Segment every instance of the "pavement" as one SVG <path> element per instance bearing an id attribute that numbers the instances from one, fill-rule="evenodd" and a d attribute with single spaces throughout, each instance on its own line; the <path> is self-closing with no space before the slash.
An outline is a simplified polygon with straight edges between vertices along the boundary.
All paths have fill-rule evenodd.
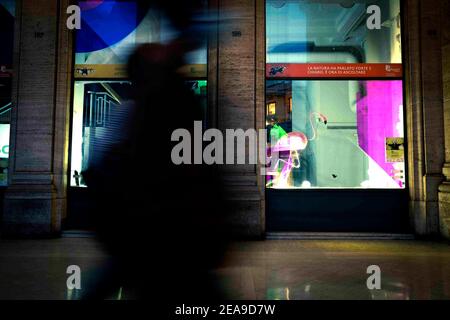
<path id="1" fill-rule="evenodd" d="M 444 243 L 411 240 L 407 241 L 377 240 L 268 240 L 258 241 L 238 242 L 231 244 L 220 267 L 213 272 L 226 295 L 228 299 L 263 300 L 406 300 L 450 299 L 450 244 Z M 86 283 L 100 274 L 104 264 L 109 257 L 95 239 L 90 237 L 74 237 L 46 240 L 0 240 L 0 300 L 78 300 Z M 72 265 L 79 266 L 82 273 L 82 286 L 81 290 L 67 288 L 67 268 Z M 125 288 L 117 288 L 117 292 L 110 299 L 133 299 L 133 294 Z M 374 288 L 379 281 L 380 288 Z"/>

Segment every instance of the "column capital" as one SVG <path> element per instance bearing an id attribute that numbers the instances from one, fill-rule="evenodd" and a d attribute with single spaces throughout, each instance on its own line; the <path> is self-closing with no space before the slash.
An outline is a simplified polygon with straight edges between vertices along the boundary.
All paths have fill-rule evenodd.
<path id="1" fill-rule="evenodd" d="M 443 173 L 447 181 L 450 181 L 450 163 L 445 163 L 443 169 Z"/>

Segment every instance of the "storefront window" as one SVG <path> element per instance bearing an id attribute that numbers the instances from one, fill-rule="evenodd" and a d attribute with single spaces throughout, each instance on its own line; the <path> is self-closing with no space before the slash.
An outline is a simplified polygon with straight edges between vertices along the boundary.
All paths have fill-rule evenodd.
<path id="1" fill-rule="evenodd" d="M 120 131 L 117 123 L 111 121 L 111 114 L 119 115 L 126 113 L 127 107 L 131 101 L 130 93 L 131 83 L 126 81 L 119 82 L 115 81 L 79 81 L 75 82 L 72 126 L 72 131 L 71 186 L 84 187 L 85 183 L 81 173 L 88 168 L 91 161 L 95 161 L 95 158 L 98 152 L 97 147 L 102 145 L 106 134 L 110 140 L 113 132 L 114 127 Z"/>
<path id="2" fill-rule="evenodd" d="M 15 0 L 0 0 L 0 33 L 1 43 L 0 50 L 0 186 L 7 186 L 8 173 L 10 133 L 11 111 L 12 105 L 11 101 L 12 87 L 12 74 L 14 31 L 15 7 Z"/>
<path id="3" fill-rule="evenodd" d="M 70 179 L 72 187 L 86 187 L 82 174 L 101 153 L 101 149 L 104 144 L 106 135 L 109 139 L 113 139 L 114 132 L 120 129 L 120 124 L 115 120 L 128 117 L 130 106 L 133 102 L 131 96 L 131 84 L 126 73 L 126 68 L 130 54 L 141 44 L 156 42 L 165 43 L 174 38 L 174 30 L 163 15 L 152 10 L 145 1 L 128 0 L 124 1 L 114 1 L 78 1 L 82 12 L 82 24 L 76 35 L 74 77 L 74 93 L 72 123 L 71 168 Z M 186 65 L 179 70 L 180 74 L 186 78 L 185 84 L 198 97 L 201 104 L 205 123 L 207 118 L 207 83 L 206 79 L 207 51 L 206 44 L 201 48 L 188 54 L 185 58 Z M 112 114 L 116 116 L 111 122 Z"/>
<path id="4" fill-rule="evenodd" d="M 71 178 L 71 186 L 78 187 L 86 187 L 82 174 L 85 170 L 89 168 L 91 162 L 98 161 L 97 157 L 101 155 L 102 149 L 111 139 L 120 140 L 121 126 L 120 122 L 125 120 L 128 115 L 128 111 L 130 106 L 133 102 L 131 95 L 131 82 L 125 81 L 75 81 L 72 127 Z M 206 109 L 207 101 L 206 90 L 207 80 L 190 80 L 185 83 L 199 99 L 206 119 Z"/>
<path id="5" fill-rule="evenodd" d="M 289 76 L 308 76 L 307 70 L 295 64 L 325 64 L 345 63 L 352 64 L 402 64 L 401 45 L 400 0 L 356 1 L 290 1 L 268 0 L 266 9 L 267 23 L 267 64 L 288 64 L 284 71 L 280 70 L 274 75 L 283 74 Z M 376 5 L 380 10 L 380 29 L 368 29 L 367 22 L 370 15 L 366 11 L 370 5 Z M 371 76 L 384 76 L 389 73 L 385 70 L 375 67 L 367 74 Z"/>
<path id="6" fill-rule="evenodd" d="M 165 43 L 173 39 L 176 34 L 164 15 L 151 9 L 149 5 L 144 1 L 129 0 L 125 1 L 78 1 L 82 12 L 82 25 L 76 36 L 75 73 L 75 78 L 79 79 L 86 78 L 122 78 L 127 77 L 126 70 L 126 64 L 130 55 L 138 45 L 146 43 Z M 206 77 L 206 70 L 207 54 L 205 41 L 204 47 L 189 54 L 186 58 L 187 65 L 180 70 L 185 76 L 199 78 Z"/>
<path id="7" fill-rule="evenodd" d="M 350 1 L 343 3 L 325 2 L 268 1 L 267 8 L 266 124 L 268 131 L 268 155 L 272 161 L 268 169 L 267 188 L 352 188 L 405 189 L 405 155 L 400 23 L 400 5 L 398 0 L 362 1 Z M 369 29 L 366 24 L 368 18 L 367 7 L 376 4 L 381 10 L 381 29 Z"/>

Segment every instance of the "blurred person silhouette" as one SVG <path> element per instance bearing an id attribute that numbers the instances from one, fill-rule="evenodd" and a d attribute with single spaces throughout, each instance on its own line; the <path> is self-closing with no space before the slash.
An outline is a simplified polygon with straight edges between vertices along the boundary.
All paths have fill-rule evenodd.
<path id="1" fill-rule="evenodd" d="M 221 293 L 210 272 L 219 264 L 227 244 L 228 234 L 224 225 L 226 205 L 222 197 L 222 182 L 216 167 L 204 165 L 173 165 L 171 157 L 172 148 L 178 143 L 170 141 L 173 131 L 179 128 L 185 128 L 193 134 L 194 121 L 202 121 L 202 106 L 177 71 L 184 63 L 184 55 L 203 43 L 205 28 L 193 20 L 203 1 L 188 0 L 179 2 L 163 1 L 152 1 L 154 6 L 165 13 L 179 31 L 179 37 L 167 44 L 153 43 L 140 46 L 129 59 L 128 71 L 132 84 L 134 103 L 120 109 L 111 117 L 108 137 L 96 143 L 94 159 L 82 174 L 88 187 L 92 206 L 91 214 L 95 222 L 96 233 L 112 258 L 110 265 L 97 280 L 86 289 L 85 299 L 106 299 L 121 287 L 138 299 L 158 299 L 171 301 L 198 300 L 216 300 L 221 298 Z"/>

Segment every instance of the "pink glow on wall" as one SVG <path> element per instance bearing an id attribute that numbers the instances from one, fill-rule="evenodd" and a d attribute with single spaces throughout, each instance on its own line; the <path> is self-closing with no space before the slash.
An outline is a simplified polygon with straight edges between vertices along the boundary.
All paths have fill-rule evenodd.
<path id="1" fill-rule="evenodd" d="M 393 176 L 394 168 L 394 164 L 386 162 L 386 138 L 399 137 L 404 137 L 403 128 L 402 112 L 403 104 L 402 81 L 397 80 L 393 81 L 368 81 L 360 83 L 365 86 L 366 92 L 366 97 L 357 96 L 357 111 L 358 131 L 359 145 L 388 175 Z M 402 182 L 398 182 L 401 188 Z"/>

